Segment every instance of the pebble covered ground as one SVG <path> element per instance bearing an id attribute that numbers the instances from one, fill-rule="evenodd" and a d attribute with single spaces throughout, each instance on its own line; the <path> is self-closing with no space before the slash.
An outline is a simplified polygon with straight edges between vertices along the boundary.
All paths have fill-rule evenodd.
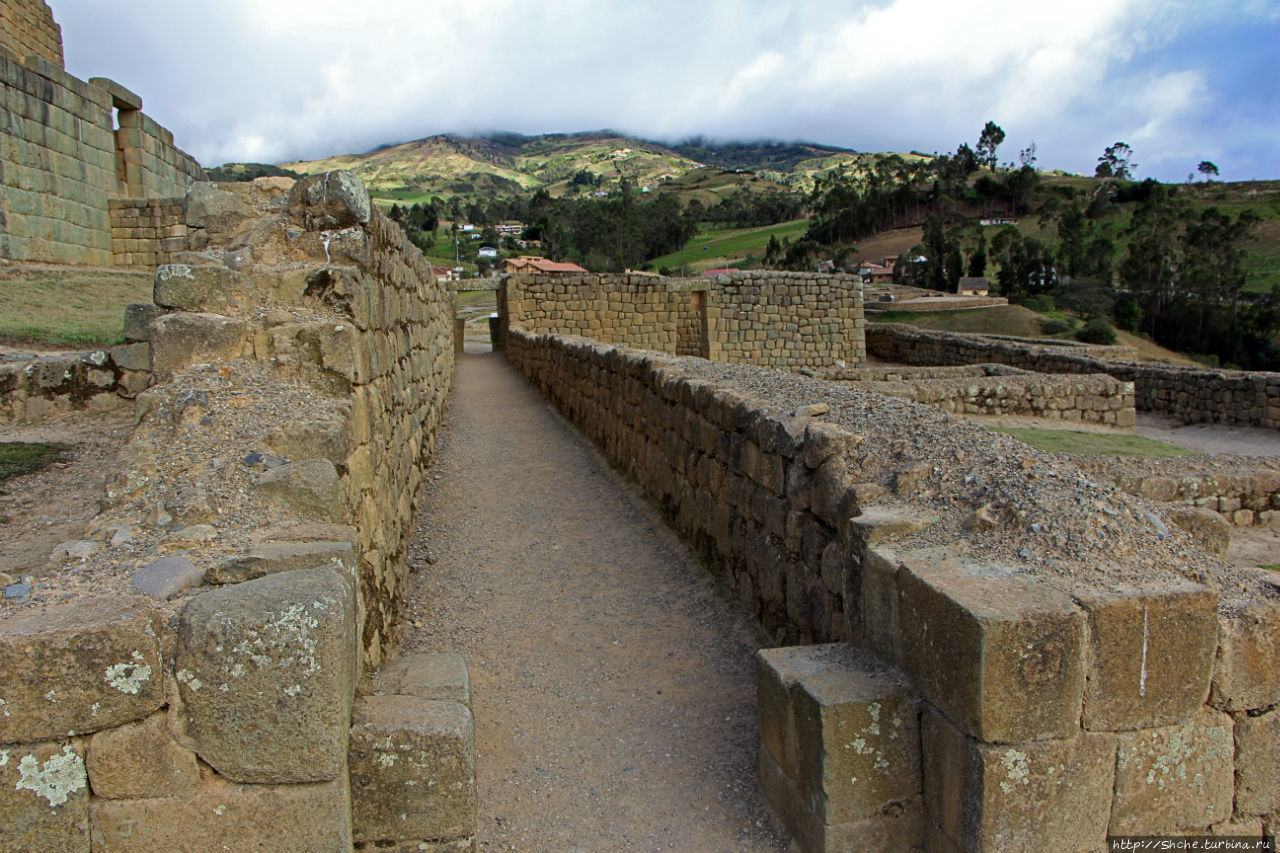
<path id="1" fill-rule="evenodd" d="M 716 592 L 707 575 L 655 515 L 498 355 L 462 356 L 438 455 L 429 479 L 412 557 L 417 570 L 407 608 L 406 651 L 454 651 L 464 655 L 473 682 L 481 811 L 481 850 L 561 851 L 651 850 L 764 851 L 787 850 L 787 838 L 773 822 L 756 780 L 757 730 L 753 658 L 762 641 L 749 615 Z"/>

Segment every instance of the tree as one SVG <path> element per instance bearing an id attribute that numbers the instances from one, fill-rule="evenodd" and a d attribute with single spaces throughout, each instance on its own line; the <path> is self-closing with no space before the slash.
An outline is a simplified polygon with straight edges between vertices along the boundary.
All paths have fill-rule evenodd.
<path id="1" fill-rule="evenodd" d="M 1019 162 L 1023 168 L 1033 167 L 1037 159 L 1037 147 L 1034 141 L 1026 149 L 1022 149 L 1019 153 Z"/>
<path id="2" fill-rule="evenodd" d="M 994 171 L 997 165 L 997 150 L 999 146 L 1005 139 L 1005 132 L 992 121 L 987 121 L 979 137 L 975 152 L 979 163 L 983 164 Z"/>
<path id="3" fill-rule="evenodd" d="M 1119 180 L 1131 180 L 1138 166 L 1130 161 L 1132 150 L 1128 144 L 1118 140 L 1114 145 L 1105 148 L 1103 156 L 1099 157 L 1095 173 L 1095 177 L 1112 177 Z"/>
<path id="4" fill-rule="evenodd" d="M 1213 162 L 1205 160 L 1199 163 L 1196 170 L 1205 177 L 1209 182 L 1214 177 L 1219 176 L 1219 169 Z"/>

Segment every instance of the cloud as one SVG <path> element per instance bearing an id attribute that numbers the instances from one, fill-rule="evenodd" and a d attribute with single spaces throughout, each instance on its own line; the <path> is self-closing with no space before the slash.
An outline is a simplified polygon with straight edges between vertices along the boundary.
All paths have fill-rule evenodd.
<path id="1" fill-rule="evenodd" d="M 199 4 L 139 0 L 106 6 L 98 0 L 50 0 L 66 37 L 69 69 L 79 76 L 110 75 L 143 94 L 148 112 L 176 132 L 179 142 L 205 164 L 248 159 L 275 161 L 358 151 L 441 132 L 494 129 L 536 132 L 615 128 L 665 140 L 687 136 L 801 138 L 865 150 L 952 150 L 962 140 L 974 141 L 984 121 L 992 118 L 1008 131 L 1007 151 L 1038 142 L 1042 164 L 1088 171 L 1102 146 L 1128 135 L 1149 164 L 1184 150 L 1205 149 L 1218 131 L 1211 119 L 1250 97 L 1247 74 L 1210 73 L 1239 61 L 1238 38 L 1218 46 L 1216 55 L 1183 56 L 1205 30 L 1232 24 L 1280 35 L 1275 2 L 1253 0 L 1208 4 L 1151 0 L 1077 0 L 1071 4 L 982 0 L 948 5 L 933 0 L 778 0 L 766 5 L 740 0 L 651 0 L 645 3 L 568 0 L 545 4 L 500 0 L 367 0 L 356 9 L 347 0 L 212 0 Z M 1271 112 L 1242 121 L 1240 136 L 1265 140 L 1276 119 Z M 1276 159 L 1274 142 L 1256 157 Z M 1249 62 L 1268 62 L 1260 46 Z"/>

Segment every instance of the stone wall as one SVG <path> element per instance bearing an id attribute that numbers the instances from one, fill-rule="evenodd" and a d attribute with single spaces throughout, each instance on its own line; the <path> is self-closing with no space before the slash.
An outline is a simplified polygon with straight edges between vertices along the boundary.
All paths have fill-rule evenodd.
<path id="1" fill-rule="evenodd" d="M 84 82 L 64 72 L 59 48 L 56 61 L 26 44 L 13 49 L 0 45 L 0 93 L 7 107 L 0 117 L 0 259 L 110 266 L 114 259 L 109 201 L 114 198 L 162 198 L 180 195 L 192 181 L 205 179 L 198 163 L 174 146 L 172 135 L 141 112 L 141 98 L 105 77 Z M 3 7 L 21 13 L 23 20 L 36 13 L 48 17 L 48 25 L 56 30 L 45 4 L 25 1 Z M 23 39 L 48 29 L 18 28 Z"/>
<path id="2" fill-rule="evenodd" d="M 971 415 L 1013 415 L 1074 422 L 1109 424 L 1128 428 L 1136 423 L 1133 383 L 1116 381 L 1106 374 L 1065 377 L 1047 377 L 1040 373 L 985 378 L 939 378 L 869 382 L 870 389 L 877 393 L 936 406 L 949 413 Z"/>
<path id="3" fill-rule="evenodd" d="M 623 344 L 667 353 L 796 370 L 860 364 L 865 361 L 860 277 L 746 270 L 705 279 L 675 279 L 646 275 L 520 275 L 508 277 L 499 305 L 505 327 L 517 325 L 531 332 L 587 336 L 602 342 Z"/>
<path id="4" fill-rule="evenodd" d="M 1156 412 L 1181 419 L 1185 423 L 1232 423 L 1280 429 L 1280 373 L 1216 370 L 1116 360 L 1105 350 L 1095 356 L 1092 348 L 1051 345 L 976 335 L 929 331 L 901 324 L 874 324 L 866 329 L 869 355 L 882 360 L 912 364 L 954 365 L 993 362 L 1045 373 L 1076 374 L 1105 374 L 1134 385 L 1136 410 Z"/>
<path id="5" fill-rule="evenodd" d="M 37 579 L 29 601 L 7 604 L 0 623 L 0 841 L 0 851 L 234 850 L 351 852 L 395 844 L 469 850 L 475 832 L 474 735 L 465 665 L 457 658 L 394 661 L 399 613 L 410 570 L 405 552 L 416 494 L 439 427 L 452 374 L 453 290 L 434 279 L 419 253 L 349 174 L 327 174 L 297 182 L 271 178 L 243 185 L 196 185 L 183 204 L 189 249 L 156 272 L 153 307 L 131 311 L 144 327 L 153 386 L 136 397 L 137 426 L 108 475 L 105 499 L 73 561 Z"/>
<path id="6" fill-rule="evenodd" d="M 567 417 L 660 503 L 680 532 L 780 642 L 846 642 L 767 650 L 758 662 L 761 785 L 802 850 L 902 850 L 1106 849 L 1108 836 L 1138 834 L 1206 833 L 1256 835 L 1279 828 L 1280 672 L 1280 606 L 1270 572 L 1228 569 L 1193 546 L 1189 538 L 1141 500 L 1090 480 L 1061 460 L 928 409 L 803 377 L 720 365 L 512 328 L 507 356 Z"/>
<path id="7" fill-rule="evenodd" d="M 7 0 L 0 7 L 0 47 L 6 48 L 21 59 L 30 56 L 37 57 L 59 67 L 64 67 L 64 62 L 60 28 L 54 20 L 51 9 L 44 0 Z"/>
<path id="8" fill-rule="evenodd" d="M 113 261 L 114 266 L 137 266 L 153 268 L 170 262 L 174 254 L 185 249 L 187 229 L 183 217 L 183 198 L 112 199 L 109 204 Z"/>
<path id="9" fill-rule="evenodd" d="M 107 410 L 126 405 L 151 382 L 149 346 L 144 343 L 128 343 L 107 349 L 39 356 L 6 356 L 0 360 L 0 422 L 38 423 L 46 418 L 75 409 Z"/>

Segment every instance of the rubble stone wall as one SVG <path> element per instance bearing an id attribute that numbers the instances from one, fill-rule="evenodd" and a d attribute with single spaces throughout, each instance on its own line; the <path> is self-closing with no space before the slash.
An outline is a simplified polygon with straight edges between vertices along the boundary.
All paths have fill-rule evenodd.
<path id="1" fill-rule="evenodd" d="M 787 370 L 827 368 L 840 364 L 857 366 L 866 360 L 860 277 L 764 271 L 742 271 L 706 279 L 675 279 L 646 275 L 518 275 L 507 278 L 505 298 L 500 300 L 504 328 L 517 325 L 531 332 L 575 335 L 678 355 L 695 355 L 720 361 L 752 364 Z"/>
<path id="2" fill-rule="evenodd" d="M 453 370 L 453 290 L 434 279 L 419 253 L 349 174 L 328 174 L 293 182 L 271 178 L 244 185 L 195 185 L 183 204 L 188 249 L 156 272 L 153 305 L 141 312 L 152 387 L 136 396 L 137 428 L 116 459 L 100 515 L 90 523 L 80 562 L 37 579 L 30 601 L 7 604 L 0 624 L 0 849 L 31 853 L 199 849 L 333 852 L 403 846 L 469 849 L 475 832 L 474 734 L 465 669 L 460 660 L 420 661 L 411 672 L 371 673 L 396 653 L 398 617 L 410 574 L 405 548 L 426 463 L 434 447 Z"/>
<path id="3" fill-rule="evenodd" d="M 1136 410 L 1156 412 L 1179 418 L 1185 423 L 1232 423 L 1280 429 L 1280 373 L 1206 369 L 1116 360 L 1106 355 L 1093 356 L 1091 348 L 1054 346 L 1007 340 L 985 336 L 922 330 L 902 324 L 874 324 L 867 328 L 867 344 L 870 355 L 881 360 L 921 365 L 949 365 L 999 363 L 1044 373 L 1073 374 L 1107 374 L 1118 380 L 1134 384 Z"/>
<path id="4" fill-rule="evenodd" d="M 587 436 L 661 504 L 675 526 L 780 643 L 845 642 L 762 651 L 758 668 L 761 784 L 802 850 L 907 849 L 982 851 L 1029 849 L 1102 850 L 1116 834 L 1260 834 L 1280 829 L 1280 710 L 1280 604 L 1266 570 L 1234 570 L 1212 561 L 1138 499 L 1093 484 L 1064 463 L 925 409 L 913 410 L 914 430 L 875 434 L 879 411 L 906 403 L 865 401 L 867 435 L 822 420 L 825 402 L 797 407 L 788 385 L 821 395 L 801 377 L 773 376 L 770 395 L 759 399 L 710 381 L 671 357 L 574 337 L 529 333 L 516 327 L 509 333 L 507 357 Z M 976 432 L 947 452 L 935 446 L 947 430 Z M 1106 534 L 1108 558 L 1098 562 L 1079 548 Z M 985 539 L 1003 526 L 1026 530 L 1012 545 Z M 1049 489 L 1075 489 L 1080 511 L 1043 493 Z M 912 464 L 910 447 L 927 457 Z"/>

